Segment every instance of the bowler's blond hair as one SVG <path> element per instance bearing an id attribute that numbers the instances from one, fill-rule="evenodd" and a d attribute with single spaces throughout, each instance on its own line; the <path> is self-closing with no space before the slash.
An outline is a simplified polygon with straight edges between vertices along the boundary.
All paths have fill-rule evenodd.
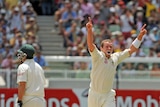
<path id="1" fill-rule="evenodd" d="M 101 47 L 103 47 L 104 43 L 107 42 L 111 43 L 113 42 L 109 39 L 105 39 L 101 41 Z"/>

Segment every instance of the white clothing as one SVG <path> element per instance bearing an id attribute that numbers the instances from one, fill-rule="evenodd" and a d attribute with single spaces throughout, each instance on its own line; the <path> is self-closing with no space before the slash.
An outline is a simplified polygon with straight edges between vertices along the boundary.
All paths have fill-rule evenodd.
<path id="1" fill-rule="evenodd" d="M 111 55 L 111 58 L 107 59 L 104 53 L 100 51 L 99 51 L 96 47 L 92 53 L 91 51 L 92 61 L 92 69 L 90 77 L 91 75 L 91 88 L 96 91 L 102 93 L 106 93 L 110 92 L 111 88 L 112 90 L 112 85 L 114 80 L 115 72 L 116 74 L 116 69 L 117 65 L 121 62 L 126 58 L 130 56 L 128 51 L 126 48 L 126 50 L 122 52 L 118 52 Z"/>
<path id="2" fill-rule="evenodd" d="M 134 18 L 135 17 L 131 16 L 128 18 L 127 19 L 126 15 L 122 15 L 120 18 L 121 22 L 122 22 L 121 31 L 124 32 L 130 32 L 132 29 L 132 27 L 129 23 L 129 21 L 133 23 L 134 22 Z"/>
<path id="3" fill-rule="evenodd" d="M 45 99 L 42 97 L 35 97 L 25 96 L 23 99 L 23 107 L 45 107 Z"/>
<path id="4" fill-rule="evenodd" d="M 110 93 L 112 89 L 114 78 L 116 72 L 116 68 L 118 64 L 124 60 L 126 58 L 130 56 L 128 49 L 125 50 L 121 52 L 117 52 L 111 55 L 111 56 L 108 60 L 106 57 L 104 53 L 100 51 L 96 48 L 95 48 L 93 52 L 90 52 L 92 59 L 92 68 L 90 76 L 91 80 L 90 86 L 90 90 L 93 90 L 94 92 L 106 94 Z M 90 98 L 91 95 L 89 95 L 89 98 L 88 107 L 115 107 L 113 103 L 113 106 L 103 106 L 104 103 L 108 102 L 108 98 L 107 100 L 106 97 L 102 97 L 103 100 L 106 101 L 106 102 L 95 104 L 97 102 L 93 103 L 98 106 L 93 106 L 92 103 L 94 102 L 90 102 L 90 99 L 94 100 L 97 99 L 98 96 L 95 93 L 94 98 Z M 110 100 L 109 101 L 110 103 Z"/>
<path id="5" fill-rule="evenodd" d="M 108 93 L 98 93 L 90 89 L 89 91 L 88 102 L 88 107 L 116 107 L 115 104 L 115 96 L 116 94 L 114 90 L 112 90 Z"/>
<path id="6" fill-rule="evenodd" d="M 41 68 L 39 64 L 38 64 L 32 59 L 27 59 L 23 64 L 19 65 L 18 70 L 17 79 L 17 83 L 22 82 L 26 82 L 26 89 L 25 96 L 39 96 L 44 97 L 44 89 L 45 81 L 44 72 L 42 68 Z"/>
<path id="7" fill-rule="evenodd" d="M 23 99 L 23 107 L 46 107 L 46 102 L 44 98 L 44 97 L 28 96 L 24 96 Z M 17 103 L 15 106 L 15 107 L 19 107 Z M 17 98 L 17 100 L 18 100 L 18 99 Z"/>

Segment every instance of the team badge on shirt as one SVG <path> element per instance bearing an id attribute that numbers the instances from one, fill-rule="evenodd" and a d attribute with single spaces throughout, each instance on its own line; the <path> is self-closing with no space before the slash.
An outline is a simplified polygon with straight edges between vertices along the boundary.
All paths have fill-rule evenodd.
<path id="1" fill-rule="evenodd" d="M 104 63 L 107 64 L 108 63 L 108 59 L 106 58 L 105 57 Z M 111 63 L 114 64 L 113 60 L 112 59 Z"/>
<path id="2" fill-rule="evenodd" d="M 107 64 L 108 62 L 107 58 L 105 58 L 104 63 Z"/>

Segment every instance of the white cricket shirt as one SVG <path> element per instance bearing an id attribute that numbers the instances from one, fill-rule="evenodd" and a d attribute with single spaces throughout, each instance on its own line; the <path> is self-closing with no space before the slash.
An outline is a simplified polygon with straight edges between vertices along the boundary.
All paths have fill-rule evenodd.
<path id="1" fill-rule="evenodd" d="M 101 93 L 107 93 L 111 91 L 113 85 L 114 77 L 116 72 L 116 68 L 118 64 L 124 60 L 126 58 L 130 56 L 128 49 L 127 49 L 122 52 L 113 53 L 109 59 L 108 60 L 104 53 L 100 51 L 96 48 L 95 48 L 93 52 L 90 52 L 92 59 L 92 68 L 90 76 L 91 79 L 90 88 L 95 91 Z"/>
<path id="2" fill-rule="evenodd" d="M 19 64 L 17 75 L 17 83 L 22 82 L 26 82 L 26 87 L 25 96 L 39 96 L 44 97 L 44 92 L 45 78 L 43 69 L 41 68 L 39 64 L 38 64 L 32 59 L 27 59 L 25 62 L 20 65 Z"/>

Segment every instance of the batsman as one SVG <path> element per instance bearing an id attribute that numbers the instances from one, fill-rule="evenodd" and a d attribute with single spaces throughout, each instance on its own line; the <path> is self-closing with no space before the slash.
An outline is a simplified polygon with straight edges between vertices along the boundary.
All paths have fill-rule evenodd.
<path id="1" fill-rule="evenodd" d="M 34 55 L 35 51 L 32 45 L 28 44 L 24 44 L 18 51 L 18 55 L 17 53 L 18 59 L 21 63 L 18 67 L 17 74 L 18 92 L 18 97 L 16 107 L 45 107 L 45 100 L 44 98 L 45 94 L 44 90 L 45 80 L 44 72 L 40 65 L 33 60 Z"/>

